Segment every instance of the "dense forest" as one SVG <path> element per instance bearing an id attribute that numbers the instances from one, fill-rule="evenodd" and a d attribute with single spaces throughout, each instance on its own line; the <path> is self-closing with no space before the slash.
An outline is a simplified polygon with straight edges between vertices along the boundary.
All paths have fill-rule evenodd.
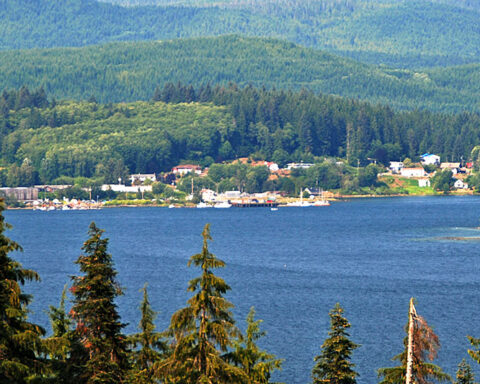
<path id="1" fill-rule="evenodd" d="M 100 102 L 112 102 L 150 100 L 156 86 L 178 81 L 198 87 L 206 83 L 226 85 L 231 81 L 241 86 L 251 84 L 257 87 L 298 90 L 304 87 L 313 91 L 365 100 L 375 103 L 387 104 L 397 109 L 428 109 L 449 112 L 480 111 L 480 91 L 473 80 L 480 73 L 478 64 L 445 69 L 419 71 L 401 70 L 362 64 L 323 52 L 300 47 L 293 44 L 271 39 L 245 38 L 237 36 L 178 40 L 164 42 L 116 43 L 90 47 L 0 52 L 0 89 L 20 88 L 23 84 L 33 88 L 43 87 L 51 98 L 85 100 L 93 96 Z"/>
<path id="2" fill-rule="evenodd" d="M 17 0 L 2 0 L 0 4 L 0 49 L 12 49 L 69 46 L 82 46 L 117 41 L 133 41 L 215 36 L 233 33 L 248 36 L 281 38 L 302 45 L 326 50 L 374 64 L 383 64 L 405 68 L 412 68 L 454 65 L 478 62 L 480 57 L 479 9 L 472 2 L 434 1 L 421 0 L 405 1 L 340 0 L 224 1 L 171 1 L 151 2 L 162 6 L 145 6 L 127 7 L 90 0 L 71 0 L 58 2 Z M 139 1 L 129 5 L 141 5 Z"/>
<path id="3" fill-rule="evenodd" d="M 414 160 L 422 153 L 431 152 L 441 155 L 444 161 L 457 161 L 470 158 L 472 149 L 480 140 L 480 116 L 472 112 L 458 115 L 438 114 L 424 111 L 394 112 L 391 108 L 323 95 L 317 95 L 305 90 L 294 92 L 260 89 L 251 87 L 241 88 L 233 84 L 228 87 L 195 87 L 169 83 L 157 89 L 151 102 L 99 104 L 94 100 L 82 102 L 62 102 L 50 101 L 43 90 L 30 91 L 24 87 L 17 91 L 4 91 L 0 99 L 0 140 L 3 166 L 2 183 L 10 186 L 31 185 L 37 182 L 49 183 L 60 176 L 79 177 L 102 177 L 106 180 L 116 173 L 151 172 L 169 171 L 171 167 L 183 161 L 207 165 L 249 155 L 274 161 L 284 166 L 288 161 L 313 161 L 317 158 L 338 157 L 346 159 L 347 163 L 365 165 L 370 157 L 383 164 L 408 157 Z"/>

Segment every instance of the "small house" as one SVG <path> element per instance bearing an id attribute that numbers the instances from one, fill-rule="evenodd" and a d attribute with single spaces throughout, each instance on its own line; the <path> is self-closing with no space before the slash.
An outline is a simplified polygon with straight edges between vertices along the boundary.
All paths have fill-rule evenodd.
<path id="1" fill-rule="evenodd" d="M 155 174 L 133 174 L 129 176 L 130 181 L 132 185 L 137 184 L 142 184 L 147 180 L 152 180 L 150 181 L 155 182 L 157 181 L 156 176 Z"/>
<path id="2" fill-rule="evenodd" d="M 394 173 L 396 174 L 400 173 L 401 169 L 405 168 L 403 162 L 397 161 L 390 161 L 389 169 Z"/>
<path id="3" fill-rule="evenodd" d="M 439 156 L 432 154 L 427 153 L 420 156 L 421 160 L 422 163 L 426 165 L 440 165 L 440 156 Z"/>
<path id="4" fill-rule="evenodd" d="M 416 167 L 418 168 L 402 168 L 400 172 L 401 176 L 409 178 L 421 178 L 426 176 L 426 174 L 425 170 L 421 167 Z"/>
<path id="5" fill-rule="evenodd" d="M 305 163 L 301 162 L 299 163 L 289 163 L 287 164 L 287 168 L 288 170 L 295 169 L 307 169 L 313 166 L 315 164 L 311 163 Z"/>
<path id="6" fill-rule="evenodd" d="M 454 183 L 454 188 L 457 189 L 468 189 L 468 184 L 463 181 L 459 179 L 456 179 Z"/>
<path id="7" fill-rule="evenodd" d="M 172 173 L 178 175 L 185 175 L 189 173 L 194 173 L 200 175 L 202 172 L 202 168 L 198 165 L 187 164 L 183 165 L 179 165 L 172 168 Z"/>
<path id="8" fill-rule="evenodd" d="M 442 162 L 440 165 L 440 169 L 444 170 L 446 169 L 451 170 L 454 175 L 458 173 L 459 173 L 461 166 L 459 162 L 458 163 L 446 162 Z"/>
<path id="9" fill-rule="evenodd" d="M 418 186 L 421 188 L 429 187 L 431 186 L 431 182 L 430 179 L 426 178 L 422 178 L 424 179 L 418 179 Z"/>

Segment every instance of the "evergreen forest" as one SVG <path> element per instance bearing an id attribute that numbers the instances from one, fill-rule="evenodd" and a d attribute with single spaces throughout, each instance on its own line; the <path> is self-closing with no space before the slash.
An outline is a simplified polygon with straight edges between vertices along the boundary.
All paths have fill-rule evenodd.
<path id="1" fill-rule="evenodd" d="M 453 113 L 480 110 L 480 91 L 477 85 L 480 73 L 478 64 L 444 68 L 413 70 L 394 69 L 373 65 L 368 65 L 323 52 L 272 39 L 248 38 L 237 36 L 225 36 L 214 38 L 181 39 L 159 42 L 118 43 L 79 48 L 38 49 L 0 52 L 0 89 L 17 89 L 25 85 L 31 88 L 43 87 L 50 97 L 58 99 L 86 100 L 92 96 L 102 103 L 150 100 L 156 86 L 162 86 L 168 82 L 190 84 L 197 88 L 203 85 L 227 85 L 230 81 L 242 87 L 249 85 L 271 89 L 298 90 L 305 88 L 311 91 L 363 100 L 386 105 L 402 110 L 423 109 Z"/>
<path id="2" fill-rule="evenodd" d="M 81 102 L 49 100 L 43 89 L 31 90 L 25 87 L 17 91 L 4 91 L 0 98 L 0 139 L 3 169 L 0 173 L 2 184 L 8 186 L 29 186 L 38 183 L 51 183 L 61 176 L 75 177 L 100 178 L 105 182 L 116 182 L 117 177 L 131 173 L 156 173 L 169 171 L 172 167 L 182 162 L 200 164 L 204 166 L 250 156 L 271 160 L 282 166 L 291 161 L 320 162 L 341 157 L 348 164 L 366 166 L 370 159 L 387 166 L 390 161 L 409 158 L 415 161 L 420 154 L 427 152 L 437 153 L 449 161 L 469 160 L 480 136 L 480 116 L 476 113 L 465 113 L 456 115 L 417 111 L 396 112 L 388 107 L 313 93 L 305 90 L 294 92 L 250 87 L 241 88 L 233 84 L 227 87 L 198 87 L 168 83 L 163 87 L 157 87 L 150 101 L 113 104 L 99 104 L 93 99 Z"/>
<path id="3" fill-rule="evenodd" d="M 0 49 L 14 49 L 68 46 L 82 46 L 117 41 L 161 40 L 181 38 L 224 35 L 233 33 L 248 36 L 278 38 L 313 48 L 326 50 L 373 64 L 382 64 L 404 68 L 414 68 L 465 64 L 479 61 L 480 53 L 479 6 L 472 1 L 432 0 L 374 0 L 302 0 L 220 1 L 198 0 L 111 0 L 112 4 L 88 0 L 47 1 L 1 0 L 0 5 Z"/>

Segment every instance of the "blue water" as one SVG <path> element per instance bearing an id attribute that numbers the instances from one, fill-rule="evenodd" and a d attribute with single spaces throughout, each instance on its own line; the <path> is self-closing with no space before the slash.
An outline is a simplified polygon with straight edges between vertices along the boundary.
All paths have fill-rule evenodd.
<path id="1" fill-rule="evenodd" d="M 287 383 L 309 383 L 313 360 L 326 336 L 329 324 L 328 311 L 340 301 L 351 324 L 351 339 L 362 346 L 352 355 L 361 383 L 377 382 L 376 368 L 395 365 L 389 360 L 402 349 L 409 297 L 414 296 L 418 299 L 417 310 L 434 327 L 442 346 L 436 363 L 453 376 L 461 359 L 467 357 L 468 335 L 480 336 L 480 242 L 447 240 L 441 237 L 480 236 L 480 231 L 473 229 L 480 225 L 480 197 L 417 197 L 411 198 L 360 199 L 319 208 L 281 208 L 275 212 L 265 209 L 197 209 L 123 208 L 94 211 L 37 212 L 29 211 L 7 211 L 6 218 L 15 228 L 7 234 L 23 246 L 25 252 L 14 255 L 24 266 L 40 272 L 42 282 L 29 284 L 25 289 L 34 295 L 31 319 L 48 327 L 47 306 L 58 304 L 63 286 L 79 271 L 74 263 L 87 236 L 88 225 L 93 220 L 106 231 L 120 282 L 126 293 L 118 301 L 122 320 L 129 323 L 125 332 L 135 333 L 139 318 L 140 288 L 148 281 L 152 306 L 160 312 L 157 321 L 158 329 L 165 329 L 173 312 L 184 306 L 190 296 L 186 291 L 188 281 L 200 272 L 186 266 L 189 257 L 201 250 L 202 240 L 200 234 L 205 223 L 211 223 L 211 251 L 227 263 L 227 267 L 216 272 L 233 288 L 227 296 L 235 305 L 234 314 L 240 328 L 244 329 L 244 318 L 253 305 L 268 334 L 261 344 L 271 352 L 285 359 L 283 370 L 274 377 Z"/>

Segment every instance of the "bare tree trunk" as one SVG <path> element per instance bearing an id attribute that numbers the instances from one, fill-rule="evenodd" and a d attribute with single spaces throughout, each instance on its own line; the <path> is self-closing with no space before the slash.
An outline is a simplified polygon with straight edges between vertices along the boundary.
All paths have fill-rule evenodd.
<path id="1" fill-rule="evenodd" d="M 416 317 L 416 313 L 415 308 L 413 302 L 413 298 L 411 298 L 410 301 L 409 315 L 408 338 L 407 360 L 406 379 L 406 384 L 413 384 L 413 344 L 414 322 L 414 318 Z"/>

